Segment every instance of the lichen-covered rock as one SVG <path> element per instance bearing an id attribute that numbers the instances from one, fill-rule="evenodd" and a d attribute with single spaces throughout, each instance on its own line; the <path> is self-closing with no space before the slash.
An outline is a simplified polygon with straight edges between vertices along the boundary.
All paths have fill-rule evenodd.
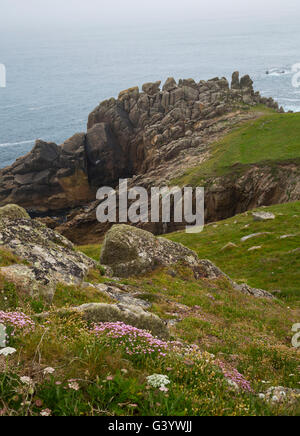
<path id="1" fill-rule="evenodd" d="M 107 232 L 101 252 L 101 263 L 112 268 L 114 276 L 125 277 L 144 274 L 160 266 L 172 265 L 181 262 L 192 267 L 197 267 L 199 262 L 197 254 L 180 244 L 168 240 L 164 238 L 157 238 L 151 233 L 131 226 L 123 225 L 115 225 Z"/>
<path id="2" fill-rule="evenodd" d="M 205 278 L 213 280 L 215 279 L 224 278 L 228 280 L 234 289 L 247 295 L 264 298 L 274 298 L 269 292 L 263 290 L 251 288 L 246 284 L 239 285 L 232 280 L 228 276 L 209 260 L 203 259 L 199 259 L 196 253 L 180 244 L 161 237 L 156 237 L 151 233 L 131 226 L 123 225 L 114 225 L 107 233 L 102 248 L 100 260 L 102 264 L 108 266 L 111 270 L 113 275 L 120 277 L 125 277 L 142 275 L 156 268 L 168 266 L 180 263 L 192 269 L 196 279 Z"/>
<path id="3" fill-rule="evenodd" d="M 120 321 L 138 328 L 151 331 L 153 335 L 166 339 L 169 335 L 166 323 L 157 316 L 151 313 L 145 311 L 140 307 L 138 306 L 119 304 L 114 305 L 101 303 L 91 303 L 89 304 L 85 304 L 74 309 L 72 309 L 82 313 L 84 318 L 88 321 L 97 323 L 100 322 L 113 322 Z"/>
<path id="4" fill-rule="evenodd" d="M 95 267 L 97 263 L 83 254 L 75 251 L 73 244 L 64 237 L 35 220 L 27 219 L 20 219 L 14 220 L 8 219 L 0 220 L 0 245 L 9 250 L 18 257 L 27 261 L 33 269 L 27 271 L 32 280 L 43 281 L 46 283 L 52 283 L 62 282 L 68 284 L 80 283 L 89 270 Z M 20 269 L 16 269 L 16 276 L 19 276 Z M 46 294 L 49 291 L 45 290 Z"/>
<path id="5" fill-rule="evenodd" d="M 253 296 L 259 298 L 263 298 L 272 299 L 274 298 L 272 294 L 265 290 L 253 288 L 245 284 L 237 285 L 239 284 L 234 283 L 234 288 L 239 291 L 246 295 L 251 296 Z"/>
<path id="6" fill-rule="evenodd" d="M 299 403 L 300 405 L 300 389 L 293 389 L 280 386 L 275 386 L 277 387 L 271 386 L 265 393 L 261 394 L 260 393 L 260 398 L 265 399 L 265 400 L 274 404 L 278 404 L 287 403 L 290 405 L 295 405 L 293 404 Z"/>
<path id="7" fill-rule="evenodd" d="M 273 220 L 275 219 L 275 215 L 273 213 L 265 212 L 253 212 L 252 214 L 254 221 L 264 221 Z"/>
<path id="8" fill-rule="evenodd" d="M 49 277 L 45 276 L 43 277 L 38 269 L 24 265 L 13 265 L 6 267 L 0 267 L 0 275 L 8 281 L 15 284 L 19 291 L 33 298 L 36 298 L 41 296 L 45 298 L 48 302 L 51 302 L 55 293 L 56 285 L 54 281 Z"/>
<path id="9" fill-rule="evenodd" d="M 26 210 L 19 206 L 14 204 L 9 204 L 0 208 L 0 220 L 5 219 L 20 219 L 25 218 L 30 219 L 30 218 Z"/>
<path id="10" fill-rule="evenodd" d="M 81 285 L 84 287 L 92 287 L 96 289 L 96 290 L 117 301 L 128 306 L 132 305 L 142 307 L 143 309 L 147 309 L 151 307 L 151 303 L 141 299 L 129 289 L 124 285 L 110 285 L 102 283 L 98 284 L 84 283 Z"/>

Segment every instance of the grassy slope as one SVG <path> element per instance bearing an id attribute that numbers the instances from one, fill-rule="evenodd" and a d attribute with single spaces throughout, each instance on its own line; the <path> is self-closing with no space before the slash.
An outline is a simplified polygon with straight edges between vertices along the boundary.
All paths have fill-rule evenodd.
<path id="1" fill-rule="evenodd" d="M 9 343 L 19 351 L 16 355 L 9 358 L 6 366 L 0 366 L 0 409 L 6 409 L 5 414 L 39 414 L 42 408 L 48 408 L 56 415 L 160 415 L 257 415 L 300 414 L 300 409 L 287 406 L 271 406 L 254 395 L 231 390 L 215 364 L 208 362 L 205 354 L 200 358 L 190 355 L 186 360 L 171 354 L 158 358 L 130 356 L 109 340 L 95 340 L 88 332 L 87 326 L 78 317 L 51 314 L 46 325 L 45 320 L 37 321 L 36 331 L 28 336 L 16 335 Z M 270 276 L 276 283 L 274 287 L 283 289 L 292 301 L 272 301 L 247 297 L 231 288 L 226 280 L 195 280 L 191 272 L 180 265 L 156 271 L 144 277 L 121 280 L 144 294 L 143 298 L 152 302 L 152 311 L 163 318 L 176 320 L 171 330 L 173 339 L 180 339 L 198 345 L 203 352 L 208 351 L 244 375 L 256 393 L 261 392 L 271 385 L 298 388 L 300 381 L 300 352 L 291 347 L 291 326 L 300 320 L 300 309 L 296 300 L 299 283 L 299 257 L 289 257 L 289 261 L 283 264 L 284 252 L 299 246 L 297 239 L 279 240 L 278 235 L 298 232 L 298 221 L 294 216 L 300 212 L 300 203 L 271 207 L 278 215 L 274 222 L 253 224 L 250 216 L 242 216 L 208 227 L 200 235 L 189 235 L 178 233 L 167 236 L 194 248 L 203 257 L 208 257 L 237 279 L 246 279 L 249 283 L 257 285 L 267 284 L 266 266 L 258 268 L 265 256 L 258 252 L 249 256 L 245 248 L 251 245 L 240 246 L 238 255 L 233 251 L 220 254 L 220 248 L 231 239 L 239 244 L 238 239 L 253 230 L 275 231 L 266 239 L 261 240 L 272 253 L 272 265 L 280 264 L 288 273 L 273 268 L 275 274 Z M 95 295 L 92 291 L 59 286 L 53 309 L 94 300 L 103 301 L 103 297 Z M 41 302 L 18 299 L 18 289 L 3 287 L 4 295 L 13 294 L 10 311 L 18 307 L 29 314 L 47 309 Z M 168 394 L 146 387 L 146 376 L 154 373 L 167 374 L 171 381 Z M 35 383 L 35 393 L 29 397 L 30 405 L 22 406 L 29 390 L 19 382 L 19 376 L 31 376 Z M 105 281 L 98 270 L 86 278 L 92 282 Z M 86 252 L 98 257 L 100 246 L 80 248 Z M 1 264 L 8 264 L 17 260 L 2 252 Z M 43 376 L 43 368 L 50 366 L 56 369 L 53 376 Z M 80 387 L 78 392 L 68 387 L 70 379 L 76 379 Z M 249 221 L 251 226 L 245 231 L 241 228 Z M 257 258 L 250 261 L 252 255 Z"/>
<path id="2" fill-rule="evenodd" d="M 277 296 L 287 300 L 300 300 L 300 252 L 290 252 L 300 247 L 300 202 L 273 206 L 259 210 L 274 212 L 277 219 L 264 222 L 254 222 L 251 211 L 220 222 L 206 226 L 203 232 L 199 234 L 174 233 L 168 237 L 174 241 L 182 243 L 197 252 L 200 258 L 208 258 L 234 279 L 239 282 L 246 282 L 251 286 L 265 289 L 271 291 L 281 290 L 283 292 Z M 268 232 L 271 234 L 263 235 L 241 243 L 241 238 L 248 235 L 263 232 Z M 221 249 L 229 242 L 235 243 L 238 247 L 223 250 Z M 261 249 L 248 252 L 249 248 L 261 245 Z M 288 238 L 280 239 L 283 235 L 294 235 Z"/>
<path id="3" fill-rule="evenodd" d="M 245 296 L 230 289 L 227 283 L 221 280 L 213 283 L 203 280 L 196 281 L 185 269 L 175 268 L 175 277 L 167 270 L 157 271 L 143 278 L 123 280 L 123 282 L 145 292 L 144 298 L 153 303 L 153 311 L 163 318 L 181 319 L 172 329 L 173 336 L 196 344 L 231 363 L 252 382 L 255 391 L 261 391 L 271 385 L 281 385 L 297 388 L 300 382 L 299 363 L 299 352 L 291 347 L 292 325 L 300 320 L 300 252 L 288 253 L 300 247 L 300 202 L 261 209 L 274 212 L 277 218 L 273 221 L 255 223 L 250 212 L 206 227 L 202 233 L 196 235 L 179 232 L 166 236 L 172 240 L 182 243 L 197 252 L 201 258 L 208 258 L 214 262 L 238 282 L 246 282 L 250 285 L 272 291 L 281 289 L 282 293 L 275 295 L 281 299 L 272 302 Z M 258 232 L 269 232 L 271 234 L 241 242 L 241 237 Z M 233 242 L 238 246 L 232 249 L 221 251 L 228 242 Z M 268 414 L 267 408 L 256 412 L 250 406 L 251 414 L 259 413 Z M 248 252 L 249 247 L 262 245 L 260 250 Z M 294 234 L 292 238 L 280 239 L 285 234 Z M 94 253 L 99 253 L 100 246 L 92 246 Z M 91 248 L 85 247 L 85 252 Z"/>
<path id="4" fill-rule="evenodd" d="M 235 171 L 233 166 L 237 164 L 247 165 L 251 164 L 268 162 L 270 164 L 280 161 L 286 161 L 290 159 L 300 159 L 300 113 L 288 114 L 269 113 L 256 120 L 245 123 L 216 143 L 212 144 L 211 149 L 211 158 L 199 166 L 186 171 L 182 176 L 172 181 L 173 184 L 183 185 L 198 186 L 211 176 L 221 176 Z"/>

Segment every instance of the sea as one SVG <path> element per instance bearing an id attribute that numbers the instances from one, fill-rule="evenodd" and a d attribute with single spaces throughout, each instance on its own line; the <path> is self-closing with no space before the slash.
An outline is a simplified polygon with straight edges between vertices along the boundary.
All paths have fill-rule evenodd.
<path id="1" fill-rule="evenodd" d="M 101 26 L 85 24 L 60 28 L 46 28 L 36 27 L 21 29 L 0 30 L 0 63 L 6 68 L 6 87 L 0 87 L 0 168 L 7 166 L 31 150 L 37 138 L 60 144 L 75 133 L 85 131 L 88 115 L 102 100 L 117 96 L 121 90 L 147 82 L 160 80 L 164 82 L 168 77 L 182 78 L 207 79 L 218 76 L 230 79 L 233 71 L 239 70 L 241 75 L 249 74 L 254 81 L 254 87 L 264 96 L 273 97 L 285 110 L 300 111 L 300 80 L 296 74 L 300 69 L 300 30 L 298 21 L 284 24 L 270 20 L 262 22 L 246 22 L 238 20 L 197 20 L 170 22 L 166 20 L 140 25 L 107 23 Z"/>

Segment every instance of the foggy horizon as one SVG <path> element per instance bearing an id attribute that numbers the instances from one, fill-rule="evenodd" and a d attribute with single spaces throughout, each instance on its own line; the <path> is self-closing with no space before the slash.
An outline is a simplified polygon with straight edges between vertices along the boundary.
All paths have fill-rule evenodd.
<path id="1" fill-rule="evenodd" d="M 5 30 L 9 29 L 13 30 L 31 28 L 71 26 L 88 26 L 103 25 L 104 27 L 116 25 L 129 25 L 133 23 L 149 24 L 179 22 L 183 20 L 192 21 L 199 20 L 199 24 L 206 20 L 223 19 L 224 22 L 238 20 L 245 22 L 255 20 L 259 22 L 280 21 L 294 22 L 300 15 L 300 5 L 298 0 L 266 0 L 262 3 L 258 0 L 254 0 L 249 4 L 244 4 L 237 0 L 230 0 L 225 2 L 221 0 L 211 0 L 209 3 L 197 0 L 188 0 L 184 2 L 177 0 L 153 0 L 149 3 L 136 0 L 129 0 L 125 2 L 121 0 L 111 0 L 109 4 L 103 1 L 91 0 L 82 1 L 78 0 L 65 0 L 63 4 L 57 0 L 45 0 L 41 2 L 37 0 L 1 0 L 0 11 L 0 29 Z"/>

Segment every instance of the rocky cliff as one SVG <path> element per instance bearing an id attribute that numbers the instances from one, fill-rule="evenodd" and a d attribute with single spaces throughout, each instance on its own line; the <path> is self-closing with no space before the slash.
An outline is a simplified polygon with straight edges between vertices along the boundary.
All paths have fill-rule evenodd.
<path id="1" fill-rule="evenodd" d="M 20 158 L 11 166 L 0 171 L 0 205 L 15 203 L 26 208 L 33 215 L 64 215 L 68 212 L 73 211 L 67 218 L 67 222 L 60 230 L 78 243 L 82 240 L 80 233 L 86 234 L 87 226 L 92 234 L 103 234 L 105 229 L 97 224 L 94 211 L 96 204 L 92 204 L 97 189 L 102 185 L 115 186 L 120 178 L 132 178 L 132 183 L 148 186 L 152 184 L 161 185 L 180 175 L 186 170 L 206 160 L 209 153 L 209 145 L 241 122 L 258 116 L 257 112 L 249 110 L 254 106 L 263 104 L 278 111 L 283 111 L 274 100 L 261 97 L 259 93 L 253 91 L 253 83 L 249 76 L 239 77 L 239 73 L 235 72 L 232 77 L 231 87 L 225 78 L 196 82 L 192 79 L 176 81 L 170 77 L 161 88 L 161 82 L 143 84 L 142 92 L 136 87 L 121 92 L 118 97 L 103 102 L 89 115 L 86 133 L 77 133 L 60 146 L 38 140 L 30 153 Z M 221 214 L 215 214 L 211 209 L 207 215 L 211 218 L 222 218 Z M 72 236 L 74 226 L 78 231 L 78 239 Z M 150 229 L 159 233 L 162 229 Z M 78 211 L 73 209 L 84 207 Z M 210 200 L 211 205 L 216 200 Z"/>

